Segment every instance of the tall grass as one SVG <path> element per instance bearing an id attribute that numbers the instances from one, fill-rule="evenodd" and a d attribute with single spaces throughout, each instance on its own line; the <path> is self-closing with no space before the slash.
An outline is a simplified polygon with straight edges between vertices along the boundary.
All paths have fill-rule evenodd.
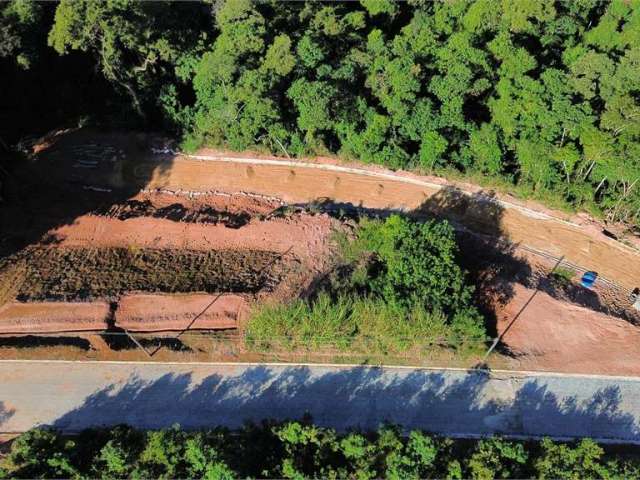
<path id="1" fill-rule="evenodd" d="M 384 354 L 402 353 L 427 349 L 437 346 L 453 348 L 474 354 L 484 348 L 485 336 L 482 328 L 473 328 L 475 321 L 466 322 L 463 316 L 457 316 L 452 323 L 441 312 L 429 312 L 419 307 L 408 309 L 389 303 L 377 298 L 340 296 L 335 299 L 322 292 L 312 304 L 299 299 L 287 304 L 268 304 L 257 307 L 248 326 L 245 339 L 248 347 L 259 351 L 290 350 L 309 348 L 316 350 L 329 348 L 357 353 Z"/>

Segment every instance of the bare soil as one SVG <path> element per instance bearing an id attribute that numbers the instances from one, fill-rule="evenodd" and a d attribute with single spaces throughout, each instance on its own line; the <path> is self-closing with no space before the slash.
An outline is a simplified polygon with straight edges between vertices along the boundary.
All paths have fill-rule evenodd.
<path id="1" fill-rule="evenodd" d="M 246 298 L 238 295 L 229 294 L 211 295 L 195 294 L 187 295 L 161 295 L 133 294 L 127 295 L 120 299 L 115 315 L 115 326 L 130 331 L 182 331 L 198 329 L 210 330 L 229 329 L 237 329 L 239 321 L 245 318 L 248 312 L 248 303 Z"/>
<path id="2" fill-rule="evenodd" d="M 577 373 L 628 375 L 640 376 L 640 329 L 626 321 L 554 298 L 543 291 L 534 291 L 516 283 L 514 299 L 498 313 L 498 332 L 504 335 L 503 340 L 509 352 L 516 357 L 520 368 L 527 370 L 541 370 Z M 516 321 L 508 328 L 514 317 Z"/>
<path id="3" fill-rule="evenodd" d="M 49 236 L 58 247 L 129 247 L 165 249 L 186 249 L 196 251 L 225 250 L 230 251 L 265 251 L 281 254 L 289 252 L 298 257 L 313 260 L 314 254 L 320 252 L 325 246 L 332 228 L 338 224 L 326 215 L 297 214 L 287 218 L 273 218 L 269 220 L 256 219 L 238 229 L 229 228 L 221 224 L 210 224 L 181 222 L 160 218 L 138 217 L 121 220 L 104 216 L 88 215 L 79 216 L 72 224 L 61 226 L 50 231 Z"/>
<path id="4" fill-rule="evenodd" d="M 40 332 L 44 333 L 57 332 L 68 332 L 88 330 L 102 331 L 107 329 L 110 310 L 109 304 L 105 302 L 63 303 L 51 302 L 27 303 L 11 302 L 0 307 L 0 333 L 21 333 Z"/>

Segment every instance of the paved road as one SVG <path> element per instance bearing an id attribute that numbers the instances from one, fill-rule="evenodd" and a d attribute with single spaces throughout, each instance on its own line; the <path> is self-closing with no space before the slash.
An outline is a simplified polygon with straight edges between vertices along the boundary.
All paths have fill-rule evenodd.
<path id="1" fill-rule="evenodd" d="M 308 411 L 319 424 L 341 429 L 351 427 L 374 428 L 385 421 L 450 435 L 479 435 L 496 433 L 515 436 L 592 437 L 605 440 L 640 443 L 640 379 L 624 378 L 495 373 L 492 377 L 482 372 L 396 368 L 271 365 L 204 365 L 44 362 L 7 362 L 0 362 L 0 432 L 20 432 L 37 425 L 52 425 L 70 432 L 91 426 L 125 423 L 144 428 L 166 427 L 176 422 L 186 428 L 220 425 L 236 427 L 248 420 L 299 418 Z"/>

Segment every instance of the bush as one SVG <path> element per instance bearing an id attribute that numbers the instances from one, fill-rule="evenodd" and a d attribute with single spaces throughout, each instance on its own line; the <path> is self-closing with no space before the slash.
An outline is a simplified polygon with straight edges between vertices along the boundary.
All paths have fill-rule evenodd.
<path id="1" fill-rule="evenodd" d="M 255 311 L 248 326 L 246 338 L 248 346 L 258 349 L 334 347 L 338 349 L 383 354 L 413 351 L 418 352 L 436 345 L 456 348 L 470 353 L 482 347 L 487 335 L 481 317 L 471 302 L 472 288 L 466 284 L 464 273 L 457 263 L 458 250 L 452 228 L 445 222 L 418 223 L 395 215 L 385 220 L 363 220 L 354 241 L 343 236 L 338 238 L 342 254 L 342 264 L 336 268 L 338 273 L 325 282 L 317 297 L 308 301 L 297 300 L 285 305 L 262 305 Z"/>
<path id="2" fill-rule="evenodd" d="M 457 262 L 458 248 L 452 227 L 445 221 L 428 221 L 423 223 L 412 221 L 394 214 L 383 222 L 370 220 L 363 222 L 356 241 L 355 249 L 373 253 L 379 262 L 379 270 L 370 278 L 372 291 L 389 302 L 406 307 L 421 305 L 428 311 L 441 311 L 450 316 L 469 309 L 473 288 L 465 284 L 465 276 Z"/>
<path id="3" fill-rule="evenodd" d="M 554 270 L 551 275 L 552 280 L 559 286 L 565 287 L 570 285 L 572 281 L 576 274 L 573 270 L 560 267 Z"/>

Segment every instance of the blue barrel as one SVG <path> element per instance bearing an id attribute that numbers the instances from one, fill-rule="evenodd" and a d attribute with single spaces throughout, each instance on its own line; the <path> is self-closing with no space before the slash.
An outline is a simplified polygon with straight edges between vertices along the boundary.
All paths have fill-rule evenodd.
<path id="1" fill-rule="evenodd" d="M 581 281 L 581 285 L 586 288 L 592 288 L 595 283 L 596 280 L 598 275 L 597 272 L 592 271 L 588 271 L 582 276 Z"/>

